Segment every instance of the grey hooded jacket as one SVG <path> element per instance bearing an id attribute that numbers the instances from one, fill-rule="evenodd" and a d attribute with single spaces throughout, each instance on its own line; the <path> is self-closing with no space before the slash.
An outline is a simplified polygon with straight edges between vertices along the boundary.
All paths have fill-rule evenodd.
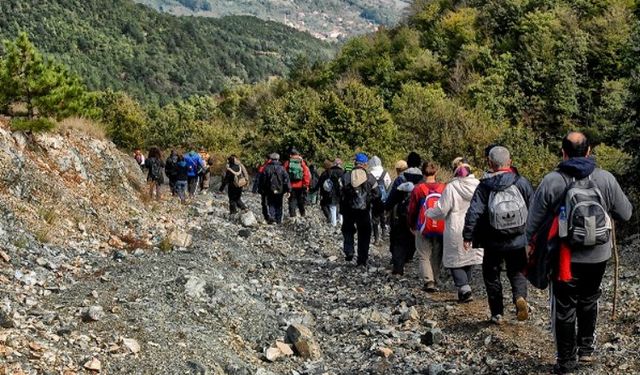
<path id="1" fill-rule="evenodd" d="M 605 209 L 613 219 L 627 221 L 632 217 L 632 205 L 615 178 L 611 173 L 595 167 L 595 161 L 591 158 L 572 158 L 561 163 L 556 170 L 546 175 L 535 193 L 529 210 L 526 233 L 529 242 L 538 232 L 546 220 L 554 214 L 553 210 L 564 197 L 568 183 L 573 179 L 591 178 L 603 195 Z M 611 257 L 612 242 L 591 248 L 572 252 L 572 263 L 598 263 L 606 261 Z"/>

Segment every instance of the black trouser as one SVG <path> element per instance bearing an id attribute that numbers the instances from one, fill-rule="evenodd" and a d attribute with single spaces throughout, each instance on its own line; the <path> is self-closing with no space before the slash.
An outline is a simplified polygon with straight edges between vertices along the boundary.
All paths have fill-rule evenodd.
<path id="1" fill-rule="evenodd" d="M 321 202 L 320 205 L 322 212 L 327 221 L 330 221 L 330 206 L 329 208 L 330 201 L 329 203 L 325 202 Z"/>
<path id="2" fill-rule="evenodd" d="M 598 310 L 598 300 L 601 295 L 600 287 L 605 271 L 607 262 L 593 264 L 573 263 L 571 269 L 573 279 L 569 282 L 562 282 L 555 280 L 552 285 L 553 289 L 552 312 L 554 320 L 558 359 L 558 363 L 564 367 L 570 369 L 576 366 L 576 355 L 593 355 L 595 342 L 595 332 Z"/>
<path id="3" fill-rule="evenodd" d="M 378 207 L 374 206 L 372 212 L 372 223 L 374 240 L 377 242 L 383 237 L 386 231 L 386 214 L 382 206 Z"/>
<path id="4" fill-rule="evenodd" d="M 404 272 L 404 265 L 414 256 L 416 249 L 415 240 L 416 239 L 406 223 L 400 221 L 392 224 L 391 229 L 393 238 L 391 251 L 392 253 L 392 257 L 393 273 L 402 275 Z"/>
<path id="5" fill-rule="evenodd" d="M 356 210 L 350 209 L 343 212 L 343 217 L 342 232 L 344 240 L 344 250 L 345 256 L 350 257 L 354 256 L 355 240 L 355 234 L 358 233 L 358 243 L 357 247 L 358 251 L 358 257 L 357 262 L 360 266 L 366 264 L 368 257 L 371 235 L 371 225 L 370 210 Z"/>
<path id="6" fill-rule="evenodd" d="M 176 187 L 176 183 L 177 181 L 176 176 L 168 176 L 170 190 L 173 196 L 174 194 L 174 197 L 177 193 Z"/>
<path id="7" fill-rule="evenodd" d="M 267 196 L 268 213 L 269 213 L 268 223 L 282 223 L 283 213 L 283 203 L 284 195 L 280 194 L 274 195 L 271 194 Z"/>
<path id="8" fill-rule="evenodd" d="M 188 191 L 190 196 L 196 195 L 195 194 L 198 184 L 198 176 L 189 176 L 188 179 Z"/>
<path id="9" fill-rule="evenodd" d="M 525 249 L 509 250 L 497 250 L 485 248 L 485 252 L 482 267 L 484 281 L 488 298 L 489 305 L 492 316 L 504 314 L 504 307 L 501 278 L 502 262 L 506 263 L 507 276 L 511 284 L 513 301 L 520 297 L 527 298 L 527 280 L 522 271 L 523 271 L 527 263 Z"/>
<path id="10" fill-rule="evenodd" d="M 239 209 L 244 210 L 247 208 L 242 199 L 242 189 L 231 185 L 229 185 L 227 189 L 228 189 L 229 207 L 231 214 L 235 214 Z"/>
<path id="11" fill-rule="evenodd" d="M 306 212 L 305 212 L 307 188 L 296 188 L 291 190 L 288 201 L 289 209 L 289 217 L 296 217 L 296 208 L 300 210 L 300 215 L 304 217 Z"/>
<path id="12" fill-rule="evenodd" d="M 261 194 L 261 205 L 262 213 L 264 220 L 268 222 L 269 220 L 269 208 L 267 202 L 267 195 L 265 194 Z"/>

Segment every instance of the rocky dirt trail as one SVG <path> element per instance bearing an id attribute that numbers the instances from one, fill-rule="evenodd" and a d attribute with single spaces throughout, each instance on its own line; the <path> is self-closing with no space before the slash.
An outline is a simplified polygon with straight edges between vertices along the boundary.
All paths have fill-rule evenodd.
<path id="1" fill-rule="evenodd" d="M 456 304 L 453 287 L 430 297 L 420 290 L 415 262 L 410 265 L 406 278 L 391 277 L 388 268 L 389 256 L 385 247 L 376 248 L 368 270 L 345 264 L 340 252 L 340 233 L 321 222 L 317 208 L 309 218 L 290 221 L 281 227 L 262 225 L 247 229 L 227 214 L 225 196 L 201 196 L 189 209 L 165 201 L 153 209 L 165 218 L 186 209 L 181 222 L 194 239 L 188 247 L 175 246 L 172 250 L 116 251 L 108 256 L 82 255 L 84 271 L 68 282 L 59 278 L 59 289 L 42 297 L 44 289 L 33 284 L 37 297 L 25 297 L 26 304 L 13 305 L 16 327 L 2 330 L 0 345 L 10 373 L 59 373 L 148 374 L 547 374 L 553 360 L 552 337 L 549 332 L 545 292 L 533 292 L 531 321 L 516 323 L 512 314 L 505 325 L 498 327 L 487 324 L 487 310 L 478 273 L 476 280 L 477 300 L 467 305 Z M 584 373 L 635 373 L 638 368 L 638 273 L 632 268 L 623 269 L 622 310 L 617 324 L 608 323 L 611 295 L 605 294 L 599 331 L 603 363 Z M 309 353 L 311 358 L 289 353 L 284 342 L 291 324 L 307 326 L 320 353 Z M 250 197 L 251 210 L 259 213 L 258 200 Z M 33 271 L 36 278 L 49 266 L 47 262 Z M 38 303 L 30 306 L 29 298 Z"/>
<path id="2" fill-rule="evenodd" d="M 479 270 L 476 274 L 474 303 L 458 305 L 450 278 L 445 278 L 445 290 L 430 296 L 420 290 L 415 261 L 409 265 L 404 278 L 393 277 L 388 269 L 389 255 L 386 245 L 372 248 L 372 260 L 367 270 L 345 263 L 341 253 L 341 234 L 322 221 L 317 206 L 306 219 L 289 220 L 279 228 L 260 223 L 246 228 L 237 217 L 228 216 L 225 195 L 202 195 L 186 208 L 167 198 L 162 203 L 146 202 L 140 196 L 141 172 L 107 143 L 55 137 L 29 140 L 0 131 L 0 171 L 7 171 L 7 160 L 21 159 L 29 171 L 19 177 L 0 173 L 0 336 L 0 374 L 512 374 L 548 374 L 554 357 L 546 292 L 531 291 L 532 320 L 519 324 L 511 313 L 502 327 L 487 324 L 488 313 Z M 610 322 L 612 281 L 611 266 L 605 281 L 598 332 L 600 362 L 582 374 L 640 374 L 640 275 L 637 237 L 623 245 L 619 315 L 617 322 Z M 84 144 L 92 145 L 89 154 L 100 153 L 123 169 L 106 168 L 86 155 Z M 246 197 L 252 211 L 259 215 L 259 200 L 254 196 Z M 54 218 L 40 207 L 57 207 Z M 42 166 L 32 162 L 50 156 Z M 45 229 L 49 238 L 34 232 Z M 30 188 L 32 199 L 23 195 Z"/>

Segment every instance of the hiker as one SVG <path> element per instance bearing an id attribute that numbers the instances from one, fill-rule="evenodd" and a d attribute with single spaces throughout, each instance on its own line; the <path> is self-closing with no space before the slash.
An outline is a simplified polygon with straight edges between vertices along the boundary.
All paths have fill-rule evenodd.
<path id="1" fill-rule="evenodd" d="M 264 163 L 256 167 L 256 172 L 253 180 L 252 189 L 253 194 L 260 194 L 261 198 L 261 210 L 264 220 L 267 221 L 269 220 L 269 212 L 267 202 L 267 195 L 262 193 L 260 187 L 260 180 L 263 173 L 266 167 L 271 161 L 269 155 L 266 155 L 266 159 Z"/>
<path id="2" fill-rule="evenodd" d="M 284 194 L 291 192 L 291 185 L 289 179 L 289 175 L 280 161 L 280 155 L 276 153 L 270 154 L 270 161 L 266 166 L 260 178 L 260 190 L 261 194 L 265 195 L 268 208 L 268 217 L 267 222 L 270 224 L 281 224 L 283 216 L 283 204 Z"/>
<path id="3" fill-rule="evenodd" d="M 355 248 L 355 234 L 358 233 L 357 256 L 357 266 L 366 266 L 368 258 L 372 227 L 370 214 L 371 202 L 379 198 L 379 192 L 376 179 L 367 170 L 368 156 L 363 153 L 358 153 L 355 157 L 355 164 L 354 169 L 348 172 L 344 173 L 341 183 L 342 188 L 341 195 L 340 211 L 343 216 L 342 233 L 343 234 L 345 259 L 348 263 L 353 260 Z"/>
<path id="4" fill-rule="evenodd" d="M 559 239 L 552 276 L 552 320 L 555 331 L 557 362 L 553 370 L 560 375 L 573 372 L 579 363 L 588 364 L 594 362 L 595 331 L 598 311 L 598 301 L 602 292 L 600 287 L 607 264 L 612 252 L 612 219 L 626 221 L 632 217 L 632 206 L 613 175 L 597 167 L 594 159 L 590 156 L 591 150 L 588 138 L 580 132 L 571 132 L 562 141 L 563 160 L 554 171 L 546 175 L 536 191 L 529 212 L 526 233 L 531 245 L 536 236 L 543 236 L 545 240 L 550 233 L 542 231 L 545 221 L 550 219 L 555 227 L 555 237 Z M 528 251 L 532 254 L 533 248 L 530 244 Z"/>
<path id="5" fill-rule="evenodd" d="M 207 151 L 202 147 L 198 153 L 202 161 L 202 168 L 199 169 L 198 174 L 198 181 L 199 189 L 202 194 L 206 193 L 209 190 L 210 180 L 211 165 L 213 165 L 212 158 Z"/>
<path id="6" fill-rule="evenodd" d="M 245 211 L 247 207 L 242 200 L 242 192 L 249 184 L 249 177 L 246 169 L 235 155 L 231 155 L 227 160 L 227 167 L 218 192 L 222 193 L 226 187 L 229 200 L 229 210 L 231 215 L 235 214 L 239 209 Z"/>
<path id="7" fill-rule="evenodd" d="M 169 181 L 170 189 L 172 196 L 176 196 L 176 181 L 177 169 L 176 165 L 178 161 L 178 155 L 176 150 L 172 150 L 169 157 L 165 160 L 165 173 Z"/>
<path id="8" fill-rule="evenodd" d="M 407 162 L 403 160 L 400 160 L 395 163 L 395 167 L 397 176 L 393 182 L 384 205 L 386 212 L 390 213 L 394 209 L 395 204 L 399 202 L 395 197 L 398 186 L 407 181 L 403 173 L 410 167 L 418 169 L 421 167 L 421 159 L 420 155 L 414 152 L 411 152 L 406 159 L 411 161 L 411 165 Z M 400 228 L 398 227 L 391 226 L 389 240 L 389 250 L 392 255 L 391 263 L 393 264 L 393 251 L 396 246 L 393 242 L 402 236 L 393 230 Z M 415 245 L 411 245 L 410 252 L 407 256 L 406 262 L 412 261 L 415 251 Z M 410 238 L 412 243 L 414 241 Z"/>
<path id="9" fill-rule="evenodd" d="M 152 200 L 155 194 L 156 200 L 161 201 L 161 186 L 164 182 L 164 176 L 163 171 L 165 166 L 160 149 L 156 147 L 151 147 L 147 158 L 146 158 L 144 166 L 148 169 L 147 181 L 149 189 L 149 196 Z"/>
<path id="10" fill-rule="evenodd" d="M 420 277 L 423 282 L 423 290 L 429 293 L 437 292 L 442 260 L 442 239 L 444 231 L 444 223 L 441 218 L 437 221 L 427 216 L 427 210 L 434 208 L 446 185 L 436 181 L 437 168 L 434 163 L 426 162 L 422 166 L 422 172 L 423 178 L 416 186 L 410 197 L 408 223 L 414 235 L 415 246 L 418 258 Z"/>
<path id="11" fill-rule="evenodd" d="M 404 269 L 405 265 L 414 255 L 416 248 L 416 244 L 413 232 L 413 226 L 409 224 L 409 208 L 412 192 L 415 186 L 422 181 L 423 177 L 421 169 L 413 167 L 405 170 L 402 174 L 403 182 L 395 188 L 394 193 L 389 195 L 385 205 L 391 213 L 390 219 L 391 234 L 392 274 L 397 275 L 404 275 Z"/>
<path id="12" fill-rule="evenodd" d="M 133 156 L 137 163 L 140 168 L 144 170 L 145 162 L 145 158 L 142 152 L 139 148 L 137 148 L 134 150 L 134 154 Z"/>
<path id="13" fill-rule="evenodd" d="M 183 155 L 177 155 L 177 161 L 175 167 L 175 178 L 176 180 L 175 185 L 176 193 L 179 198 L 181 203 L 184 204 L 186 203 L 186 194 L 188 183 L 188 177 L 190 166 L 185 160 Z"/>
<path id="14" fill-rule="evenodd" d="M 204 162 L 201 158 L 199 154 L 193 150 L 184 155 L 184 161 L 188 164 L 189 168 L 188 177 L 188 189 L 189 195 L 192 199 L 195 195 L 198 185 L 198 177 L 204 167 Z"/>
<path id="15" fill-rule="evenodd" d="M 433 185 L 427 190 L 436 197 L 438 189 L 444 187 L 439 198 L 433 207 L 429 205 L 425 213 L 428 218 L 425 222 L 425 229 L 432 228 L 437 224 L 428 220 L 444 220 L 442 243 L 442 262 L 445 268 L 449 269 L 458 293 L 458 301 L 462 303 L 470 302 L 474 299 L 471 286 L 473 266 L 482 264 L 483 258 L 483 249 L 465 250 L 462 233 L 464 228 L 465 216 L 475 191 L 479 182 L 472 173 L 469 165 L 464 162 L 455 169 L 453 179 L 446 187 Z M 434 165 L 430 165 L 424 170 L 427 176 L 434 174 L 438 171 Z M 433 228 L 431 238 L 436 238 L 440 228 Z M 421 258 L 421 245 L 417 244 L 418 257 Z M 435 177 L 430 180 L 428 176 L 426 186 L 431 182 L 435 182 Z"/>
<path id="16" fill-rule="evenodd" d="M 319 175 L 315 164 L 309 163 L 308 166 L 310 173 L 311 180 L 310 183 L 309 192 L 307 196 L 306 203 L 309 205 L 313 205 L 317 204 L 318 200 L 317 187 L 319 179 Z"/>
<path id="17" fill-rule="evenodd" d="M 373 156 L 369 162 L 369 172 L 376 178 L 380 192 L 380 199 L 373 202 L 372 207 L 372 220 L 374 241 L 375 245 L 379 245 L 386 232 L 386 214 L 384 208 L 384 201 L 386 201 L 388 192 L 392 182 L 391 178 L 388 172 L 383 168 L 381 159 L 377 156 Z"/>
<path id="18" fill-rule="evenodd" d="M 342 225 L 342 217 L 339 212 L 340 196 L 341 190 L 340 185 L 342 177 L 345 173 L 342 167 L 342 161 L 339 159 L 335 159 L 334 162 L 326 161 L 324 165 L 325 170 L 320 177 L 317 185 L 315 189 L 320 191 L 320 203 L 323 213 L 330 224 L 334 227 L 340 222 Z"/>
<path id="19" fill-rule="evenodd" d="M 529 205 L 533 192 L 530 182 L 511 167 L 511 158 L 509 150 L 501 146 L 496 146 L 489 152 L 489 161 L 492 174 L 480 182 L 474 194 L 465 218 L 465 224 L 463 232 L 464 248 L 469 252 L 472 248 L 484 248 L 484 255 L 482 269 L 491 315 L 491 323 L 502 324 L 504 311 L 501 277 L 502 262 L 506 263 L 507 275 L 512 288 L 513 301 L 516 307 L 518 321 L 528 320 L 529 310 L 527 302 L 527 280 L 522 272 L 527 264 L 525 248 L 526 242 L 524 233 Z"/>
<path id="20" fill-rule="evenodd" d="M 292 148 L 290 151 L 290 158 L 284 165 L 285 170 L 288 172 L 291 185 L 291 189 L 288 201 L 290 218 L 296 217 L 296 210 L 299 210 L 301 216 L 304 217 L 306 213 L 305 207 L 307 193 L 310 187 L 311 177 L 309 169 L 306 163 L 296 149 Z"/>

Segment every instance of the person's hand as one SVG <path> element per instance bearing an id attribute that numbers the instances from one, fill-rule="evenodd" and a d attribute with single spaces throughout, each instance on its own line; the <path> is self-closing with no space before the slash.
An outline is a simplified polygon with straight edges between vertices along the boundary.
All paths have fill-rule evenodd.
<path id="1" fill-rule="evenodd" d="M 535 249 L 534 248 L 530 243 L 526 248 L 526 257 L 528 261 L 533 255 Z"/>
<path id="2" fill-rule="evenodd" d="M 470 241 L 464 241 L 464 245 L 463 243 L 464 249 L 466 251 L 468 251 L 472 249 L 472 242 Z"/>

